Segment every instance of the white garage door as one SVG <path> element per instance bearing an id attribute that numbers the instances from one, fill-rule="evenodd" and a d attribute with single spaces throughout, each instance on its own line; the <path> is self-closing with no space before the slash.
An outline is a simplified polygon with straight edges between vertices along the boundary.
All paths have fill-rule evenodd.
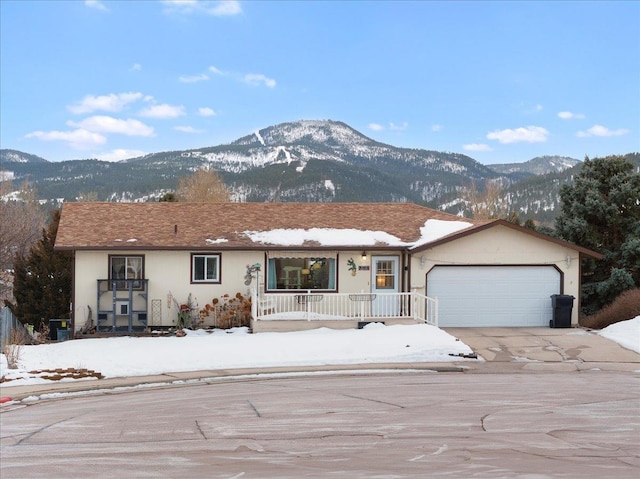
<path id="1" fill-rule="evenodd" d="M 517 326 L 528 327 L 548 326 L 553 314 L 550 296 L 554 294 L 560 294 L 560 271 L 550 266 L 435 266 L 427 275 L 427 296 L 437 297 L 439 302 L 439 327 Z"/>

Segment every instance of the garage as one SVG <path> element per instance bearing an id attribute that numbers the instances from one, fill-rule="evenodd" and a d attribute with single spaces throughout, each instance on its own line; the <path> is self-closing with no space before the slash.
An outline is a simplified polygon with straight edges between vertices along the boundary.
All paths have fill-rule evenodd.
<path id="1" fill-rule="evenodd" d="M 427 296 L 437 297 L 439 302 L 439 327 L 548 327 L 553 313 L 550 296 L 561 293 L 561 272 L 553 266 L 454 266 L 436 265 L 427 274 Z"/>

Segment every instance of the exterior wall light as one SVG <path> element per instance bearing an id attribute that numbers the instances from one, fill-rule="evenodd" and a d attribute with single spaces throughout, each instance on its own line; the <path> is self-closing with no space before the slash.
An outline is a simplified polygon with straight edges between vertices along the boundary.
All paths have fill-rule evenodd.
<path id="1" fill-rule="evenodd" d="M 363 262 L 367 261 L 367 255 L 366 251 L 363 251 L 362 254 L 361 258 Z"/>

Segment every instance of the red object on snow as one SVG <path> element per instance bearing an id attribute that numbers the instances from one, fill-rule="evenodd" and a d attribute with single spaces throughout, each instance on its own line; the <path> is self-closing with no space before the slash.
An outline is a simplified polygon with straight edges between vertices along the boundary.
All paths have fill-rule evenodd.
<path id="1" fill-rule="evenodd" d="M 0 404 L 7 402 L 13 401 L 11 397 L 3 397 L 1 398 L 0 399 Z"/>

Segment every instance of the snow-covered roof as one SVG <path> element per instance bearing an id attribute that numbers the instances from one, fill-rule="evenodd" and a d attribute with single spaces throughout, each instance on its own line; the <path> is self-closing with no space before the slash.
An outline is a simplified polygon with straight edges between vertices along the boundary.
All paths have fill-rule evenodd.
<path id="1" fill-rule="evenodd" d="M 138 203 L 86 203 L 64 203 L 55 246 L 60 249 L 209 249 L 256 249 L 297 247 L 302 248 L 377 248 L 410 248 L 419 246 L 474 226 L 475 222 L 417 205 L 405 203 Z"/>

